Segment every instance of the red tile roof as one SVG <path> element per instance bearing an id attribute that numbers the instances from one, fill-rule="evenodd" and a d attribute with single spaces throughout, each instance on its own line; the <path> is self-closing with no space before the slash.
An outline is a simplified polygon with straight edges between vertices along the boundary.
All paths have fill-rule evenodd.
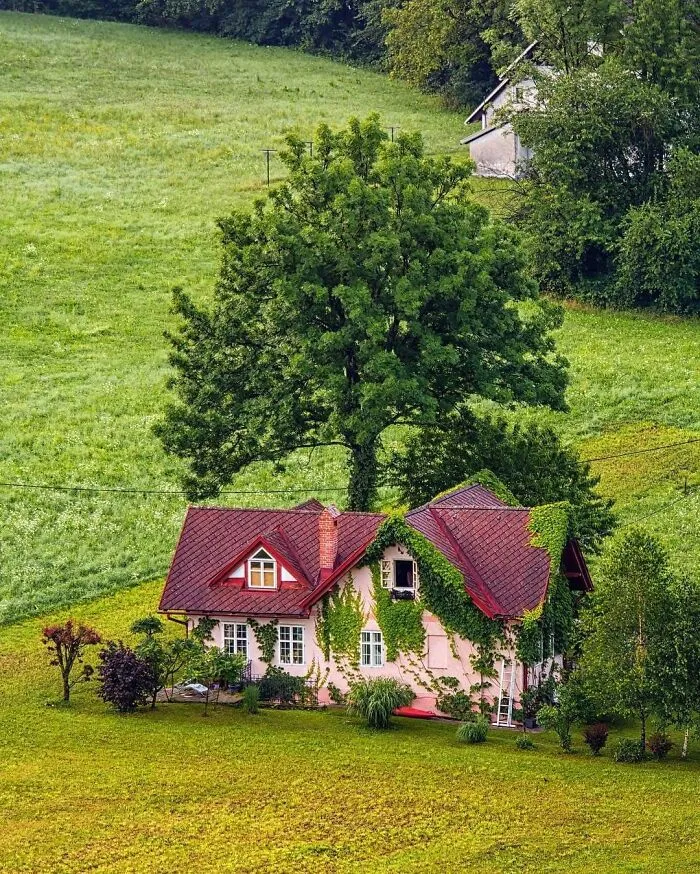
<path id="1" fill-rule="evenodd" d="M 361 559 L 385 517 L 381 514 L 346 512 L 337 514 L 338 548 L 332 574 L 322 581 L 319 565 L 319 518 L 325 507 L 314 499 L 289 510 L 189 508 L 160 603 L 163 612 L 248 614 L 254 616 L 303 616 L 322 593 Z M 544 549 L 530 545 L 529 509 L 508 507 L 484 487 L 477 484 L 446 495 L 407 514 L 406 521 L 431 541 L 464 576 L 465 586 L 474 603 L 488 615 L 515 618 L 541 603 L 546 593 L 549 574 L 549 557 Z M 267 542 L 298 581 L 270 591 L 252 591 L 240 585 L 215 584 L 220 572 L 261 538 Z"/>

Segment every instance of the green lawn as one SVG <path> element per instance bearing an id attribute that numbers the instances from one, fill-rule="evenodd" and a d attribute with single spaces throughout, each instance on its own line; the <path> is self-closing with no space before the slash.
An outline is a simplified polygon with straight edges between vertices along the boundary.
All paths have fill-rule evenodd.
<path id="1" fill-rule="evenodd" d="M 41 621 L 34 619 L 5 628 L 0 637 L 0 747 L 3 763 L 0 796 L 0 872 L 38 872 L 283 871 L 372 872 L 480 871 L 495 872 L 688 872 L 696 870 L 700 847 L 700 748 L 692 744 L 690 760 L 682 763 L 675 748 L 664 764 L 615 765 L 608 756 L 592 759 L 576 734 L 574 756 L 560 753 L 551 737 L 537 734 L 534 752 L 517 751 L 513 731 L 493 730 L 485 746 L 458 746 L 452 725 L 397 719 L 395 731 L 373 734 L 340 712 L 319 713 L 262 711 L 257 717 L 223 707 L 204 720 L 201 705 L 161 705 L 157 711 L 118 717 L 97 700 L 94 686 L 77 687 L 71 707 L 54 706 L 60 682 L 39 641 Z M 93 624 L 106 636 L 121 637 L 131 621 L 155 605 L 160 586 L 153 582 L 73 610 L 72 614 Z"/>
<path id="2" fill-rule="evenodd" d="M 350 115 L 379 110 L 387 124 L 423 130 L 429 150 L 465 156 L 458 143 L 463 131 L 463 115 L 445 111 L 434 101 L 384 77 L 290 51 L 260 48 L 196 35 L 104 23 L 0 13 L 0 242 L 0 481 L 74 483 L 151 488 L 176 488 L 177 465 L 165 457 L 150 430 L 163 405 L 167 367 L 163 330 L 169 326 L 170 288 L 178 283 L 203 296 L 211 292 L 218 266 L 216 218 L 264 190 L 263 147 L 277 147 L 290 127 L 310 136 L 319 120 L 342 124 Z M 155 496 L 62 493 L 0 488 L 4 513 L 0 545 L 0 623 L 122 588 L 164 573 L 186 505 L 181 499 Z M 589 457 L 700 435 L 700 322 L 570 309 L 559 339 L 572 364 L 571 414 L 553 418 Z M 699 557 L 697 491 L 673 504 L 685 479 L 698 483 L 699 444 L 675 452 L 643 455 L 644 465 L 613 462 L 600 465 L 604 490 L 617 498 L 623 521 L 654 513 L 644 523 L 663 534 L 679 566 L 692 567 Z M 260 466 L 237 479 L 234 489 L 304 489 L 330 499 L 340 494 L 320 490 L 345 483 L 344 459 L 333 453 L 298 458 L 284 477 Z M 225 496 L 228 504 L 288 504 L 302 495 L 286 494 Z M 497 206 L 503 191 L 476 180 L 476 195 Z"/>

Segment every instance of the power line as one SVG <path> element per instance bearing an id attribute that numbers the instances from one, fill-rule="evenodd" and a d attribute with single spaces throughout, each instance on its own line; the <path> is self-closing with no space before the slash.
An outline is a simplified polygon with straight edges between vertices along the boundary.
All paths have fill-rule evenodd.
<path id="1" fill-rule="evenodd" d="M 158 489 L 131 487 L 108 487 L 38 483 L 30 483 L 14 481 L 0 481 L 0 487 L 36 490 L 71 492 L 137 494 L 149 494 L 169 496 L 186 496 L 187 492 L 183 490 L 167 489 Z M 277 489 L 231 490 L 222 490 L 217 494 L 246 495 L 251 496 L 273 494 L 302 494 L 326 492 L 338 492 L 346 490 L 347 486 L 325 487 L 320 487 Z M 700 438 L 692 438 L 687 440 L 674 442 L 653 447 L 584 459 L 580 463 L 591 463 L 598 462 L 659 451 L 700 442 Z M 399 485 L 396 483 L 387 483 L 387 485 Z"/>
<path id="2" fill-rule="evenodd" d="M 0 487 L 67 492 L 112 493 L 139 494 L 153 494 L 171 496 L 186 496 L 187 492 L 183 490 L 171 490 L 125 487 L 99 487 L 72 485 L 62 485 L 27 483 L 4 481 L 0 481 Z M 316 488 L 312 487 L 304 489 L 270 489 L 248 490 L 222 490 L 217 494 L 253 495 L 276 494 L 300 494 L 305 493 L 346 491 L 346 486 Z"/>
<path id="3" fill-rule="evenodd" d="M 633 450 L 625 452 L 590 458 L 582 459 L 582 463 L 587 463 L 598 462 L 628 456 L 633 456 L 667 449 L 671 448 L 700 442 L 700 438 L 692 438 L 687 440 L 675 442 L 638 450 Z"/>
<path id="4" fill-rule="evenodd" d="M 617 527 L 621 528 L 628 527 L 635 524 L 664 512 L 671 507 L 689 498 L 693 497 L 698 486 L 689 487 L 687 492 L 657 509 L 647 514 L 638 517 Z"/>

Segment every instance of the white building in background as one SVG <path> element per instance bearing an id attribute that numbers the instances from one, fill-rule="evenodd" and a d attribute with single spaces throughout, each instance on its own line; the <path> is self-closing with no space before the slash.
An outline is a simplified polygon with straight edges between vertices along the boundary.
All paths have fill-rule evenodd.
<path id="1" fill-rule="evenodd" d="M 535 105 L 537 94 L 536 84 L 531 77 L 520 79 L 513 75 L 519 64 L 531 55 L 536 43 L 532 42 L 505 72 L 498 84 L 465 121 L 468 126 L 479 121 L 481 129 L 463 139 L 461 143 L 469 146 L 470 155 L 476 166 L 476 175 L 490 177 L 515 178 L 522 173 L 522 169 L 532 155 L 531 150 L 522 144 L 510 125 L 499 122 L 495 117 L 497 112 L 507 106 L 519 110 Z"/>

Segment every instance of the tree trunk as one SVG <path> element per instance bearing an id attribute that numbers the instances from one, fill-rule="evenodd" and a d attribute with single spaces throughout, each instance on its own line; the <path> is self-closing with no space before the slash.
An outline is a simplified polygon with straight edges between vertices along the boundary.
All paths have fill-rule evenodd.
<path id="1" fill-rule="evenodd" d="M 70 698 L 70 688 L 69 677 L 66 673 L 63 676 L 63 698 L 64 702 L 69 702 Z"/>
<path id="2" fill-rule="evenodd" d="M 684 738 L 682 747 L 681 756 L 683 759 L 687 758 L 688 753 L 689 731 L 689 727 L 686 727 L 684 734 Z"/>
<path id="3" fill-rule="evenodd" d="M 642 712 L 641 717 L 641 734 L 640 743 L 641 747 L 642 755 L 644 755 L 646 748 L 646 714 Z"/>
<path id="4" fill-rule="evenodd" d="M 348 509 L 355 511 L 370 511 L 376 498 L 378 473 L 377 450 L 377 443 L 376 438 L 361 444 L 354 444 L 351 449 L 351 455 L 349 461 L 350 475 L 348 489 Z"/>

